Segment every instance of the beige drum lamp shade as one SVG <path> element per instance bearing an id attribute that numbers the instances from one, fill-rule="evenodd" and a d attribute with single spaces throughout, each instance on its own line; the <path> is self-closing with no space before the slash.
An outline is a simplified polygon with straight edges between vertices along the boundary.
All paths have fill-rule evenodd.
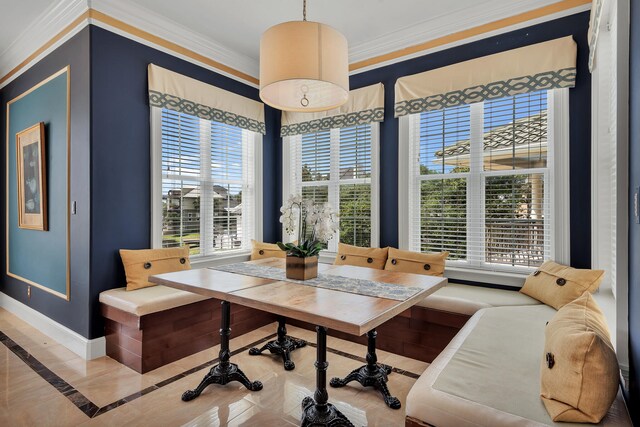
<path id="1" fill-rule="evenodd" d="M 263 33 L 260 46 L 260 97 L 264 103 L 284 111 L 313 112 L 323 111 L 339 107 L 347 101 L 349 94 L 348 67 L 348 50 L 346 38 L 334 28 L 320 23 L 307 21 L 292 21 L 273 26 Z"/>

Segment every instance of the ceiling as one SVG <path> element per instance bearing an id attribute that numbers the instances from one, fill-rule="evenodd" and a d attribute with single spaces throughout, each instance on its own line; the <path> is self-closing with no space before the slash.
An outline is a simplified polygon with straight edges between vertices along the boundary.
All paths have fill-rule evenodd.
<path id="1" fill-rule="evenodd" d="M 34 37 L 44 25 L 48 27 L 48 38 L 52 38 L 53 27 L 73 13 L 77 16 L 89 7 L 142 29 L 170 40 L 253 76 L 257 76 L 260 36 L 270 26 L 290 20 L 301 20 L 303 0 L 22 0 L 0 0 L 0 63 L 8 51 L 13 62 L 22 51 L 25 57 L 36 49 L 25 43 L 25 39 L 46 37 Z M 307 0 L 307 19 L 332 25 L 346 36 L 349 44 L 350 63 L 353 63 L 422 43 L 430 40 L 551 4 L 561 0 Z M 48 39 L 31 41 L 43 45 Z"/>
<path id="2" fill-rule="evenodd" d="M 23 34 L 29 23 L 34 21 L 51 6 L 52 0 L 25 0 L 21 1 L 9 0 L 0 0 L 0 30 L 0 58 L 13 42 L 14 42 Z"/>

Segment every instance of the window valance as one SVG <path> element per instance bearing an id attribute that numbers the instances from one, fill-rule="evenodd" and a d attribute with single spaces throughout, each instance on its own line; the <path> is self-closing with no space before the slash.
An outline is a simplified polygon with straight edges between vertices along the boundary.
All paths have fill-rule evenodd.
<path id="1" fill-rule="evenodd" d="M 235 126 L 255 132 L 265 134 L 264 104 L 171 71 L 149 63 L 148 70 L 149 100 L 151 106 L 160 107 Z"/>
<path id="2" fill-rule="evenodd" d="M 340 107 L 326 111 L 313 113 L 295 112 L 283 112 L 282 119 L 281 136 L 286 136 L 307 134 L 334 128 L 340 128 L 375 122 L 381 122 L 384 118 L 384 87 L 382 83 L 372 85 L 350 91 L 348 101 Z"/>
<path id="3" fill-rule="evenodd" d="M 483 57 L 404 77 L 397 80 L 395 87 L 395 117 L 445 108 L 546 89 L 575 87 L 577 46 L 572 36 L 558 39 Z"/>
<path id="4" fill-rule="evenodd" d="M 588 65 L 591 72 L 594 70 L 596 52 L 600 29 L 600 25 L 603 13 L 604 0 L 593 0 L 590 16 L 590 20 L 588 33 L 589 55 Z"/>

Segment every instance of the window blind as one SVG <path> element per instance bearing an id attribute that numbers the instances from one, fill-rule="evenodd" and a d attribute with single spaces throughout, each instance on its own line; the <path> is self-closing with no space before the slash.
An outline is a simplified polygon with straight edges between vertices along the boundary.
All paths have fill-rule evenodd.
<path id="1" fill-rule="evenodd" d="M 227 124 L 203 119 L 183 113 L 162 108 L 161 132 L 162 138 L 162 247 L 189 246 L 192 255 L 211 255 L 215 253 L 248 248 L 253 234 L 254 206 L 254 147 L 253 132 Z"/>
<path id="2" fill-rule="evenodd" d="M 425 252 L 450 251 L 450 260 L 461 266 L 509 271 L 539 266 L 552 252 L 552 220 L 549 205 L 551 184 L 547 111 L 547 91 L 539 91 L 438 110 L 427 111 L 410 116 L 409 141 L 410 168 L 409 193 L 409 249 Z"/>
<path id="3" fill-rule="evenodd" d="M 377 230 L 372 214 L 375 208 L 375 163 L 374 159 L 376 147 L 374 143 L 373 129 L 377 130 L 376 122 L 342 128 L 326 130 L 308 134 L 285 137 L 289 160 L 285 167 L 288 172 L 288 188 L 284 189 L 291 194 L 301 194 L 305 198 L 320 202 L 329 202 L 340 214 L 340 229 L 338 237 L 330 241 L 326 248 L 331 251 L 337 251 L 337 242 L 360 246 L 377 246 Z"/>

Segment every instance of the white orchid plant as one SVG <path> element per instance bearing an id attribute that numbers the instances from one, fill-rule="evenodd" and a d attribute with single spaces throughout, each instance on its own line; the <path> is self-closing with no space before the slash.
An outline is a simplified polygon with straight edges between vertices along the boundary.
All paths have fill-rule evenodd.
<path id="1" fill-rule="evenodd" d="M 322 244 L 332 239 L 338 230 L 338 215 L 328 203 L 316 203 L 312 200 L 303 199 L 301 195 L 291 195 L 286 202 L 280 209 L 281 213 L 280 221 L 283 225 L 287 234 L 292 235 L 297 231 L 297 244 L 277 242 L 278 246 L 289 255 L 302 258 L 317 256 L 322 248 Z M 309 229 L 312 235 L 307 238 Z"/>

